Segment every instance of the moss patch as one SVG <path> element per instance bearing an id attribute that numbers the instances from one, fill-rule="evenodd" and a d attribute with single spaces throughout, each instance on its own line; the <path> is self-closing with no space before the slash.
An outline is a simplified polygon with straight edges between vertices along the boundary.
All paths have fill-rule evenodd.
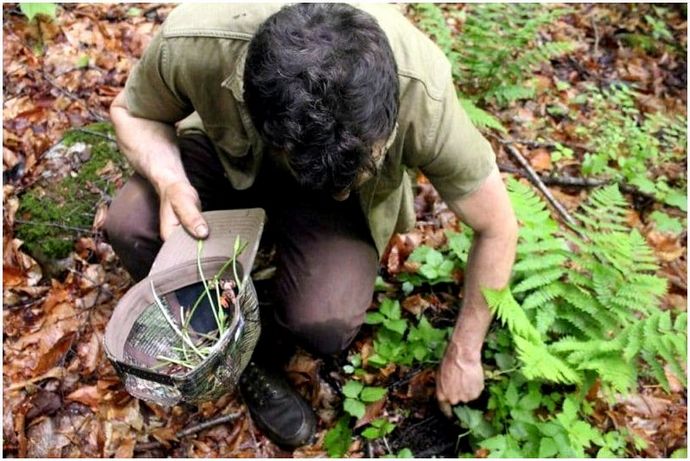
<path id="1" fill-rule="evenodd" d="M 20 206 L 17 214 L 18 222 L 15 229 L 17 237 L 23 240 L 25 249 L 41 262 L 66 258 L 72 249 L 76 238 L 90 233 L 96 211 L 101 203 L 108 200 L 116 191 L 115 179 L 123 175 L 129 175 L 130 171 L 125 159 L 114 144 L 103 136 L 114 137 L 111 124 L 99 123 L 86 127 L 86 131 L 76 129 L 66 134 L 61 143 L 67 148 L 82 142 L 90 147 L 90 157 L 85 161 L 76 165 L 63 178 L 42 179 L 20 197 Z"/>

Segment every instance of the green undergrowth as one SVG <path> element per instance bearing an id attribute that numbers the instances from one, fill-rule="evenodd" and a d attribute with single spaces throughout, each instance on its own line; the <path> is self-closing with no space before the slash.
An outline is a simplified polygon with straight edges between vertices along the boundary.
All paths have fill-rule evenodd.
<path id="1" fill-rule="evenodd" d="M 636 392 L 640 382 L 655 384 L 670 392 L 669 373 L 686 387 L 687 316 L 682 308 L 661 311 L 661 299 L 667 291 L 667 280 L 656 275 L 658 265 L 642 234 L 626 225 L 625 214 L 629 206 L 615 185 L 593 191 L 575 215 L 581 224 L 563 229 L 552 217 L 544 201 L 529 186 L 512 179 L 507 183 L 511 200 L 521 226 L 517 254 L 510 286 L 502 290 L 485 290 L 484 294 L 496 319 L 486 339 L 483 355 L 486 383 L 484 404 L 460 405 L 453 409 L 471 449 L 458 455 L 471 457 L 483 449 L 492 457 L 619 457 L 635 455 L 647 442 L 624 428 L 600 428 L 591 419 L 597 400 L 613 404 L 619 398 Z M 343 370 L 355 380 L 389 366 L 435 366 L 442 356 L 451 329 L 434 327 L 425 314 L 413 315 L 401 308 L 398 296 L 431 290 L 443 284 L 452 284 L 454 272 L 465 268 L 472 238 L 470 229 L 460 232 L 446 231 L 447 244 L 441 248 L 419 247 L 407 258 L 418 265 L 415 273 L 398 275 L 395 280 L 377 285 L 386 292 L 377 309 L 369 312 L 366 321 L 374 330 L 373 353 L 365 360 L 355 353 Z M 346 416 L 329 434 L 328 441 L 347 447 L 356 433 L 351 427 L 353 418 L 363 414 L 364 408 L 348 402 L 344 409 Z M 395 427 L 366 426 L 359 434 L 364 438 L 395 435 Z"/>
<path id="2" fill-rule="evenodd" d="M 61 178 L 46 180 L 40 180 L 20 197 L 20 205 L 16 216 L 21 222 L 16 224 L 15 235 L 24 242 L 24 247 L 28 252 L 41 261 L 51 261 L 65 258 L 73 250 L 74 241 L 78 236 L 90 233 L 97 207 L 115 193 L 115 185 L 104 174 L 111 163 L 115 168 L 123 171 L 127 168 L 124 159 L 114 143 L 100 136 L 73 129 L 65 135 L 62 141 L 66 148 L 79 143 L 84 143 L 90 146 L 90 157 L 73 171 Z M 92 132 L 112 135 L 112 127 L 108 124 L 99 123 L 88 126 L 87 129 Z"/>
<path id="3" fill-rule="evenodd" d="M 460 101 L 474 124 L 479 127 L 506 131 L 500 121 L 484 109 L 490 103 L 503 107 L 515 101 L 534 97 L 536 91 L 530 75 L 542 65 L 551 59 L 568 53 L 574 49 L 574 44 L 568 42 L 542 41 L 539 34 L 543 29 L 568 13 L 570 9 L 541 4 L 522 4 L 472 4 L 459 11 L 455 10 L 445 13 L 441 6 L 434 4 L 418 4 L 414 6 L 418 27 L 434 39 L 451 63 L 453 77 L 460 91 Z M 452 17 L 460 26 L 457 32 L 449 29 L 447 22 Z"/>
<path id="4" fill-rule="evenodd" d="M 666 166 L 683 165 L 687 156 L 687 138 L 686 117 L 681 115 L 670 116 L 662 112 L 642 113 L 635 103 L 639 96 L 630 86 L 620 83 L 603 90 L 590 86 L 575 101 L 577 106 L 572 109 L 574 119 L 580 111 L 589 114 L 587 122 L 577 127 L 574 133 L 591 146 L 591 151 L 585 154 L 582 164 L 582 174 L 593 176 L 607 176 L 634 186 L 665 204 L 687 211 L 687 186 L 683 168 L 678 177 L 670 177 L 664 173 Z"/>

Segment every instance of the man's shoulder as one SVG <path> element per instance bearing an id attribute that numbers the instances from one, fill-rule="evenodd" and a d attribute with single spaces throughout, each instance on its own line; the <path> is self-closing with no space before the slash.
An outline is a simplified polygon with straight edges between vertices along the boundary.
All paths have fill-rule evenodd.
<path id="1" fill-rule="evenodd" d="M 270 16 L 281 8 L 283 4 L 258 3 L 254 4 L 224 3 L 186 3 L 177 7 L 170 13 L 163 26 L 162 33 L 164 38 L 196 37 L 223 38 L 231 39 L 250 40 L 260 25 Z"/>
<path id="2" fill-rule="evenodd" d="M 434 99 L 441 99 L 450 78 L 450 64 L 447 58 L 434 42 L 403 15 L 402 5 L 394 4 L 372 4 L 356 5 L 375 17 L 386 34 L 394 54 L 399 74 L 404 84 L 406 80 L 420 84 L 428 96 Z"/>

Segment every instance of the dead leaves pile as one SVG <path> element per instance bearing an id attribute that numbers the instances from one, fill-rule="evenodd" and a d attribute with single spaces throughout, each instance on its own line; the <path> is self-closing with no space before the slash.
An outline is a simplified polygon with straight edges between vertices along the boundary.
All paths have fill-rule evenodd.
<path id="1" fill-rule="evenodd" d="M 173 456 L 178 457 L 260 457 L 291 456 L 270 443 L 252 424 L 246 409 L 233 394 L 195 407 L 183 405 L 166 409 L 129 397 L 105 356 L 102 345 L 104 329 L 116 302 L 131 284 L 109 245 L 96 236 L 77 240 L 65 279 L 48 281 L 36 261 L 22 251 L 21 244 L 12 234 L 19 193 L 47 172 L 74 168 L 66 153 L 47 155 L 68 129 L 107 118 L 109 104 L 123 86 L 129 72 L 172 7 L 168 5 L 110 4 L 61 4 L 55 21 L 27 22 L 16 5 L 3 5 L 4 60 L 3 147 L 3 225 L 3 441 L 4 456 L 35 457 Z M 621 79 L 635 82 L 644 95 L 644 111 L 662 108 L 683 113 L 686 99 L 681 67 L 670 55 L 650 57 L 616 45 L 617 33 L 638 28 L 641 15 L 632 15 L 621 6 L 582 5 L 579 13 L 553 25 L 547 33 L 552 40 L 572 39 L 580 43 L 575 59 L 560 61 L 537 72 L 536 79 L 540 89 L 553 89 L 560 80 L 572 86 L 558 93 L 558 101 L 543 99 L 518 104 L 498 114 L 508 125 L 514 138 L 533 140 L 540 136 L 548 104 L 568 105 L 577 95 L 579 84 L 590 80 L 600 85 Z M 670 449 L 684 444 L 686 426 L 684 392 L 676 392 L 669 397 L 652 387 L 641 387 L 641 393 L 612 406 L 602 405 L 593 415 L 601 426 L 627 427 L 650 443 L 641 455 L 668 456 Z M 382 261 L 390 276 L 415 270 L 406 259 L 422 243 L 437 248 L 445 244 L 445 229 L 458 230 L 459 223 L 425 178 L 419 177 L 415 207 L 419 226 L 408 234 L 395 236 Z M 338 385 L 347 378 L 337 369 L 300 351 L 286 367 L 291 381 L 314 405 L 321 421 L 315 444 L 296 450 L 292 456 L 324 457 L 323 436 L 339 415 L 341 404 Z M 362 377 L 366 384 L 392 382 L 389 401 L 370 407 L 360 425 L 379 416 L 391 417 L 401 405 L 409 410 L 410 417 L 424 418 L 433 398 L 434 378 L 432 369 L 402 370 L 392 366 Z M 687 302 L 686 237 L 660 233 L 631 209 L 630 224 L 641 230 L 663 264 L 662 274 L 670 280 L 672 288 L 664 303 L 667 308 L 685 308 Z M 402 307 L 414 315 L 424 312 L 451 322 L 459 302 L 456 293 L 417 293 L 402 300 Z M 553 162 L 543 145 L 526 148 L 526 156 L 535 169 L 545 174 L 573 173 L 576 161 Z M 575 122 L 553 121 L 553 141 L 575 147 L 576 153 L 583 153 Z M 558 199 L 574 210 L 587 195 L 583 191 L 552 188 Z M 349 351 L 359 353 L 364 363 L 373 352 L 372 339 L 364 329 Z M 201 430 L 199 424 L 232 413 L 238 415 L 229 422 Z M 363 456 L 367 448 L 357 439 L 350 448 L 350 456 Z M 500 145 L 495 145 L 500 162 L 507 161 Z M 100 229 L 105 213 L 103 209 L 93 227 Z M 686 28 L 681 20 L 670 27 Z"/>

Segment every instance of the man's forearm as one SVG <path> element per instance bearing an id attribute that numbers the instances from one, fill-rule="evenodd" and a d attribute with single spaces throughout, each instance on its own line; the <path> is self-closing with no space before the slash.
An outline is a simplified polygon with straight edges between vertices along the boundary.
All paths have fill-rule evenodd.
<path id="1" fill-rule="evenodd" d="M 465 273 L 463 304 L 453 332 L 451 344 L 452 353 L 461 355 L 468 360 L 479 360 L 482 345 L 491 321 L 491 314 L 481 291 L 485 288 L 501 289 L 508 284 L 515 257 L 518 229 L 517 223 L 506 189 L 496 168 L 476 192 L 462 200 L 447 202 L 449 206 L 464 222 L 475 230 L 475 235 L 470 252 Z"/>
<path id="2" fill-rule="evenodd" d="M 148 179 L 154 186 L 159 194 L 167 185 L 182 181 L 187 181 L 180 157 L 180 153 L 177 145 L 175 131 L 173 126 L 163 123 L 136 117 L 129 114 L 123 92 L 116 97 L 111 108 L 110 113 L 115 129 L 118 143 L 122 151 L 134 169 Z"/>
<path id="3" fill-rule="evenodd" d="M 463 306 L 458 317 L 452 336 L 451 341 L 463 356 L 468 359 L 479 360 L 482 346 L 492 318 L 486 302 L 481 292 L 483 288 L 501 289 L 508 284 L 515 255 L 516 241 L 516 231 L 512 226 L 508 226 L 503 233 L 491 236 L 479 234 L 474 239 L 468 260 L 465 275 Z"/>

